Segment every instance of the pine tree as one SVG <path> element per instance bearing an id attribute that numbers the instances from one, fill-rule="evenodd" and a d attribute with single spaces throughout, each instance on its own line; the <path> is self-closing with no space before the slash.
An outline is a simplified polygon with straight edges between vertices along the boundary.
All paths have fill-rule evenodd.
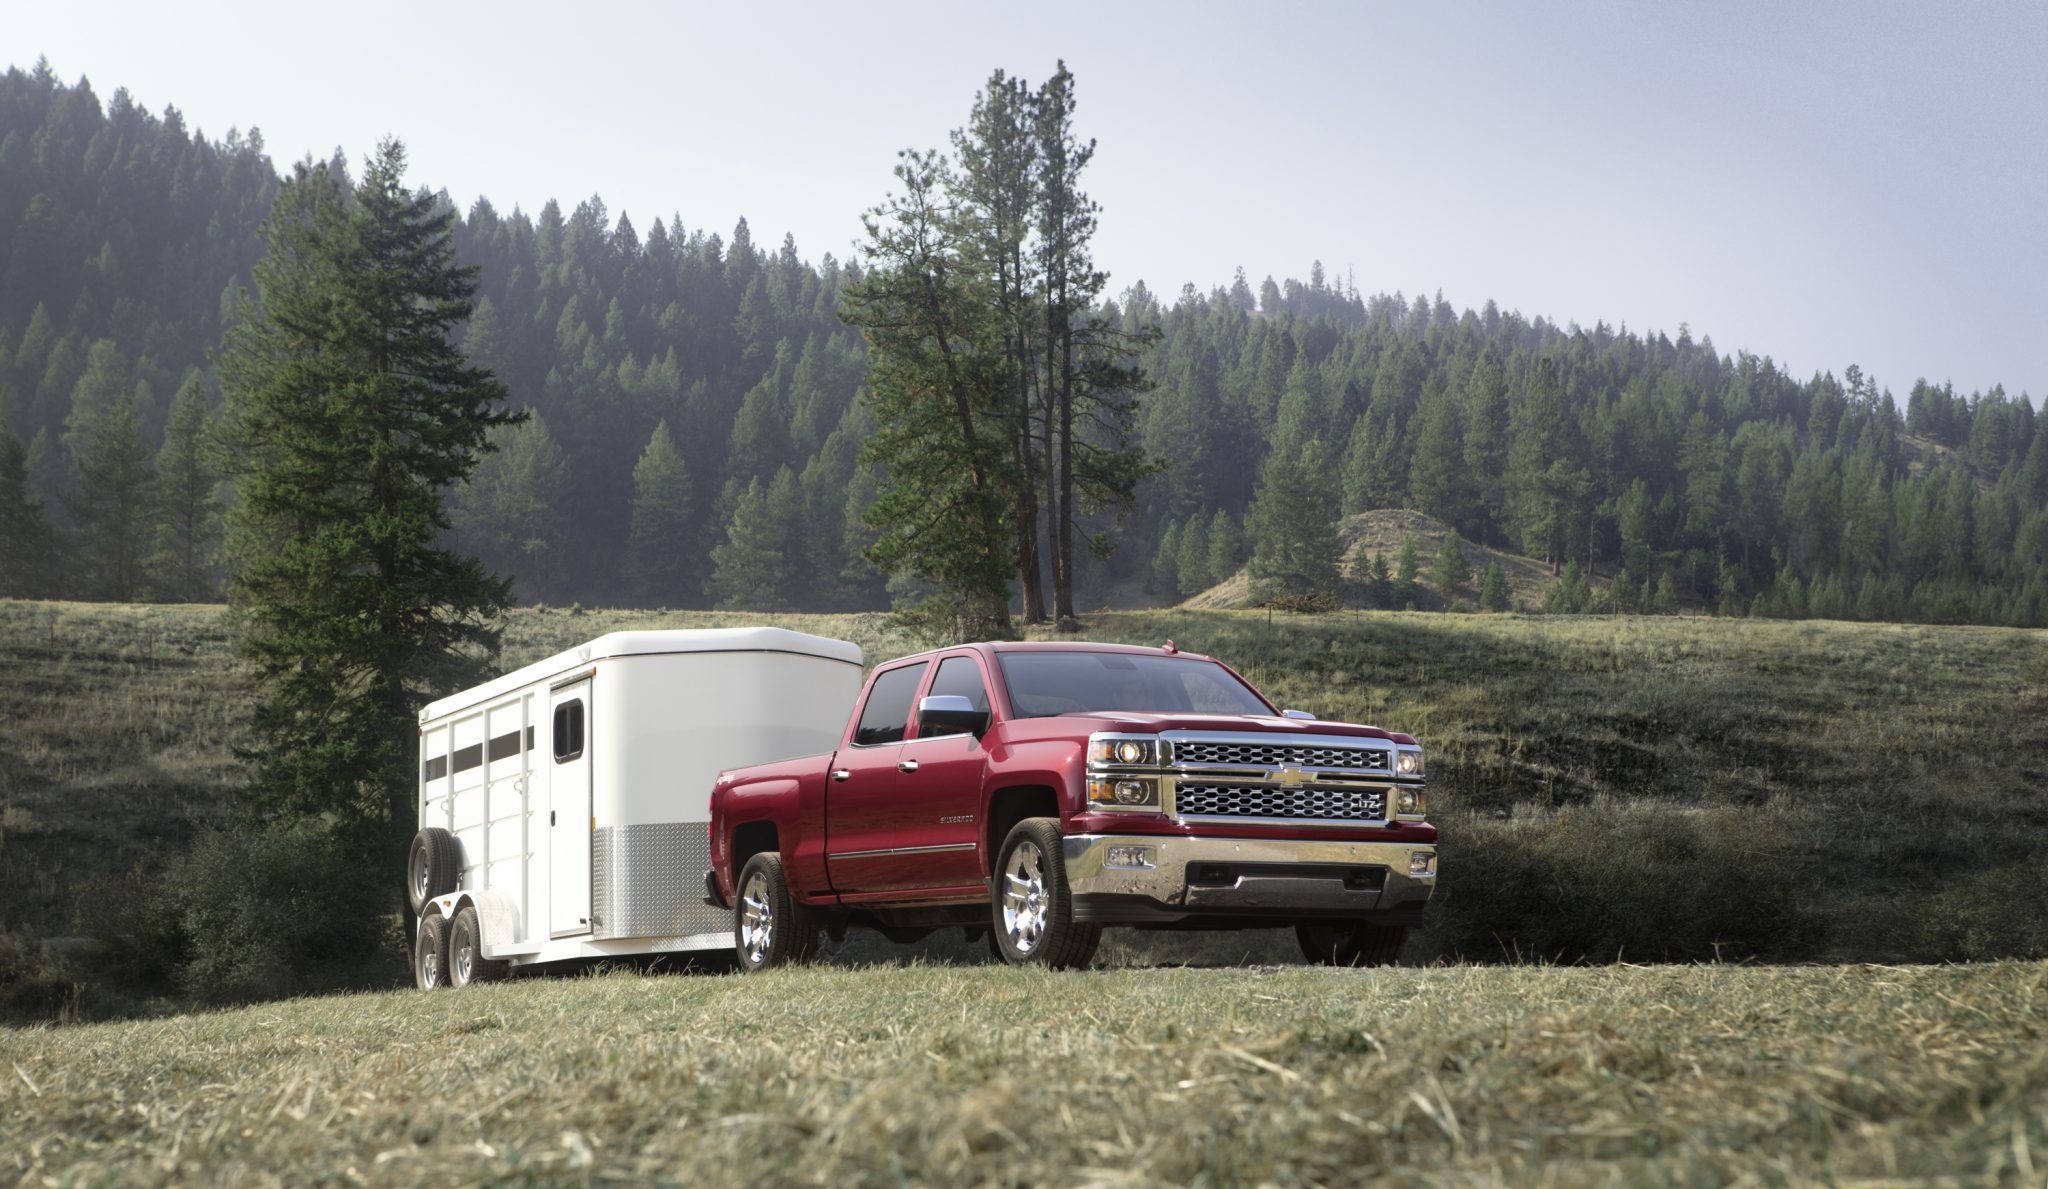
<path id="1" fill-rule="evenodd" d="M 1506 577 L 1497 562 L 1491 562 L 1484 575 L 1479 594 L 1479 603 L 1483 610 L 1498 612 L 1505 611 L 1510 608 L 1510 591 Z"/>
<path id="2" fill-rule="evenodd" d="M 1155 589 L 1170 602 L 1177 601 L 1181 590 L 1180 569 L 1181 552 L 1180 545 L 1181 527 L 1169 518 L 1160 534 L 1151 569 L 1151 576 Z"/>
<path id="3" fill-rule="evenodd" d="M 153 515 L 153 479 L 132 396 L 124 390 L 114 398 L 111 408 L 99 411 L 83 403 L 75 404 L 69 441 L 79 478 L 68 504 L 75 530 L 77 558 L 83 589 L 95 597 L 125 602 L 136 598 L 144 577 L 143 562 Z"/>
<path id="4" fill-rule="evenodd" d="M 1339 588 L 1338 560 L 1342 553 L 1336 530 L 1338 499 L 1327 477 L 1327 451 L 1319 441 L 1313 441 L 1293 456 L 1276 454 L 1269 458 L 1248 518 L 1253 550 L 1250 566 L 1253 598 L 1262 602 L 1332 597 Z"/>
<path id="5" fill-rule="evenodd" d="M 694 531 L 691 481 L 684 461 L 676 447 L 666 420 L 657 424 L 632 471 L 633 489 L 625 562 L 628 589 L 642 607 L 678 606 L 688 602 L 688 544 Z"/>
<path id="6" fill-rule="evenodd" d="M 1183 598 L 1198 594 L 1212 586 L 1221 579 L 1211 573 L 1209 565 L 1209 538 L 1206 520 L 1198 515 L 1190 518 L 1182 532 L 1179 547 L 1178 583 Z"/>
<path id="7" fill-rule="evenodd" d="M 51 587 L 56 561 L 55 540 L 39 499 L 34 495 L 29 480 L 26 449 L 6 425 L 0 422 L 0 597 L 28 598 L 44 596 Z"/>
<path id="8" fill-rule="evenodd" d="M 570 489 L 569 467 L 544 418 L 534 413 L 526 421 L 497 428 L 491 434 L 492 451 L 485 455 L 454 495 L 450 516 L 463 547 L 474 552 L 487 570 L 511 577 L 524 599 L 547 598 L 559 589 L 563 578 L 562 505 Z M 627 567 L 639 556 L 628 552 Z M 634 579 L 629 572 L 621 576 L 629 583 Z"/>
<path id="9" fill-rule="evenodd" d="M 1463 553 L 1462 543 L 1457 533 L 1453 532 L 1446 536 L 1437 556 L 1433 578 L 1439 589 L 1448 597 L 1471 582 L 1471 569 Z"/>
<path id="10" fill-rule="evenodd" d="M 1406 591 L 1410 591 L 1420 576 L 1420 560 L 1418 544 L 1413 537 L 1405 537 L 1397 555 L 1395 579 Z"/>
<path id="11" fill-rule="evenodd" d="M 785 467 L 766 485 L 757 477 L 750 481 L 735 508 L 724 541 L 713 550 L 714 571 L 707 590 L 723 609 L 787 610 L 799 600 L 804 566 L 794 546 L 801 529 L 802 511 L 793 474 Z"/>
<path id="12" fill-rule="evenodd" d="M 870 405 L 877 428 L 864 447 L 863 460 L 883 477 L 866 519 L 879 535 L 866 554 L 880 569 L 939 587 L 954 601 L 960 634 L 974 639 L 1009 635 L 1008 579 L 1016 570 L 1012 535 L 1018 475 L 1012 463 L 1007 422 L 1010 396 L 1002 368 L 1002 332 L 945 197 L 950 173 L 941 155 L 904 152 L 895 172 L 904 190 L 867 216 L 869 269 L 844 295 L 846 320 L 864 333 L 870 349 Z"/>
<path id="13" fill-rule="evenodd" d="M 208 601 L 218 596 L 217 553 L 222 531 L 219 471 L 214 457 L 206 384 L 195 369 L 186 379 L 174 398 L 156 463 L 156 508 L 154 548 L 147 562 L 151 585 L 162 598 L 174 601 Z"/>
<path id="14" fill-rule="evenodd" d="M 1236 520 L 1219 507 L 1214 513 L 1209 524 L 1209 576 L 1214 583 L 1224 582 L 1236 574 L 1243 563 L 1243 534 Z"/>
<path id="15" fill-rule="evenodd" d="M 492 667 L 508 583 L 436 543 L 447 525 L 442 499 L 471 472 L 493 428 L 517 419 L 500 408 L 506 391 L 491 373 L 466 363 L 451 337 L 471 310 L 477 271 L 456 264 L 451 213 L 433 197 L 404 189 L 404 147 L 384 141 L 352 192 L 338 163 L 298 165 L 280 192 L 267 224 L 268 252 L 255 272 L 259 301 L 228 339 L 223 361 L 239 501 L 230 519 L 231 595 L 242 653 L 253 663 L 257 697 L 249 755 L 259 797 L 286 811 L 329 815 L 381 870 L 397 870 L 414 831 L 416 713 L 432 698 L 479 681 Z"/>

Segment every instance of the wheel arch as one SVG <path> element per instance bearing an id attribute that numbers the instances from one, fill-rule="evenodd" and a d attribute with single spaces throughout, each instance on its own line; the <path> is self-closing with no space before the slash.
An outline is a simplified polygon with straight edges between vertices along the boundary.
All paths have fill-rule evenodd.
<path id="1" fill-rule="evenodd" d="M 996 855 L 1006 837 L 1019 821 L 1034 817 L 1060 818 L 1061 812 L 1058 790 L 1047 784 L 1027 782 L 1007 784 L 990 792 L 983 819 L 985 827 L 979 840 L 981 865 L 985 874 L 992 873 Z"/>

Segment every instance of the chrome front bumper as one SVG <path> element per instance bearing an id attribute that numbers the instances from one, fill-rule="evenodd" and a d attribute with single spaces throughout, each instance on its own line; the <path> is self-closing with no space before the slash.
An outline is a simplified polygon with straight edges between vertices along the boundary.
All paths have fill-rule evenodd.
<path id="1" fill-rule="evenodd" d="M 1067 836 L 1063 848 L 1067 880 L 1079 919 L 1116 923 L 1165 923 L 1200 916 L 1236 917 L 1361 918 L 1395 911 L 1418 912 L 1435 890 L 1435 844 L 1330 840 L 1091 834 Z"/>

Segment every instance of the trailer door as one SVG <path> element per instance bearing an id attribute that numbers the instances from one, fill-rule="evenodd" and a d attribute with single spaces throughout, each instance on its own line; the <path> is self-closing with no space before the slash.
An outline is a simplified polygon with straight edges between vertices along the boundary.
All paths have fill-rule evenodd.
<path id="1" fill-rule="evenodd" d="M 591 876 L 592 814 L 591 756 L 589 749 L 591 718 L 591 681 L 588 677 L 551 690 L 552 770 L 549 775 L 549 932 L 556 937 L 589 933 L 592 899 Z"/>

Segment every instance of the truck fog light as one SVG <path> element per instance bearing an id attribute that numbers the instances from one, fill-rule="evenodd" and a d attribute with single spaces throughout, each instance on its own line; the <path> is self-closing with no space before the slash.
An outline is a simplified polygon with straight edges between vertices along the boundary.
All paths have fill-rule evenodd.
<path id="1" fill-rule="evenodd" d="M 1410 853 L 1409 868 L 1410 878 L 1429 878 L 1434 876 L 1436 856 L 1434 852 L 1417 852 Z"/>
<path id="2" fill-rule="evenodd" d="M 1104 863 L 1105 867 L 1131 869 L 1150 869 L 1156 866 L 1153 847 L 1149 845 L 1134 845 L 1120 844 L 1107 847 Z"/>
<path id="3" fill-rule="evenodd" d="M 1089 802 L 1093 805 L 1110 806 L 1120 808 L 1156 807 L 1158 803 L 1157 785 L 1151 779 L 1093 779 L 1087 782 Z"/>

